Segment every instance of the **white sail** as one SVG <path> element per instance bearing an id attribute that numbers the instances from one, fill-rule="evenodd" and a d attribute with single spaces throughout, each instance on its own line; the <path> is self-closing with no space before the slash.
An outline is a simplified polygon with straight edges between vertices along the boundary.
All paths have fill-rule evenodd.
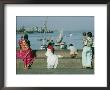
<path id="1" fill-rule="evenodd" d="M 57 43 L 61 43 L 63 39 L 63 30 L 61 30 L 57 40 Z"/>

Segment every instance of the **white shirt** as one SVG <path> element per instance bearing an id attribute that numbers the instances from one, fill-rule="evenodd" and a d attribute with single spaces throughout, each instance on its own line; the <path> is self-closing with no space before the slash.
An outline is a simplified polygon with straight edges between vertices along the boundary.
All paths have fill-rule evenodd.
<path id="1" fill-rule="evenodd" d="M 70 46 L 68 49 L 71 51 L 75 51 L 73 52 L 77 51 L 75 47 L 74 46 Z"/>

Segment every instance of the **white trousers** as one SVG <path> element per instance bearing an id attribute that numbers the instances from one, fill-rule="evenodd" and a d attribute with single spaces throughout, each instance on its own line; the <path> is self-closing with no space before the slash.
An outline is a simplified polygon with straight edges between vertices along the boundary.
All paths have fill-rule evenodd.
<path id="1" fill-rule="evenodd" d="M 92 56 L 92 52 L 91 47 L 84 46 L 82 53 L 82 66 L 85 67 L 91 67 Z"/>

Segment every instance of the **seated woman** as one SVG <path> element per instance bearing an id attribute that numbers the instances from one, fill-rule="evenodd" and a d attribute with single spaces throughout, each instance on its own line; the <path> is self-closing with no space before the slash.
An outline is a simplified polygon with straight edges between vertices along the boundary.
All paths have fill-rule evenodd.
<path id="1" fill-rule="evenodd" d="M 30 47 L 30 42 L 27 38 L 23 37 L 25 38 L 21 40 L 23 41 L 20 42 L 20 47 L 21 47 L 19 51 L 16 53 L 20 53 L 16 55 L 20 55 L 18 57 L 23 60 L 24 65 L 24 69 L 29 69 L 31 66 L 34 60 L 35 55 L 34 54 L 32 51 L 32 49 Z"/>
<path id="2" fill-rule="evenodd" d="M 70 50 L 70 54 L 71 58 L 75 58 L 76 57 L 78 53 L 76 48 L 75 48 L 73 44 L 70 44 L 68 49 Z"/>

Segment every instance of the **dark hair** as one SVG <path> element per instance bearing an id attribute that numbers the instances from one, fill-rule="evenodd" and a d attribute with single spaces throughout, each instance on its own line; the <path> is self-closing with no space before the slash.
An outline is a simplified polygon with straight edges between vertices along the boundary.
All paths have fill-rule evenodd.
<path id="1" fill-rule="evenodd" d="M 25 41 L 29 47 L 31 46 L 30 43 L 30 41 L 26 39 L 25 40 Z"/>
<path id="2" fill-rule="evenodd" d="M 52 43 L 48 43 L 48 47 L 50 45 L 52 45 Z"/>
<path id="3" fill-rule="evenodd" d="M 23 38 L 23 36 L 20 37 Z"/>
<path id="4" fill-rule="evenodd" d="M 83 32 L 83 36 L 86 36 L 86 32 Z"/>
<path id="5" fill-rule="evenodd" d="M 25 37 L 23 38 L 28 40 L 28 34 L 25 34 L 24 36 Z"/>
<path id="6" fill-rule="evenodd" d="M 75 46 L 72 44 L 68 45 L 71 46 Z"/>
<path id="7" fill-rule="evenodd" d="M 88 31 L 87 36 L 92 37 L 92 33 L 90 31 L 89 33 Z"/>

